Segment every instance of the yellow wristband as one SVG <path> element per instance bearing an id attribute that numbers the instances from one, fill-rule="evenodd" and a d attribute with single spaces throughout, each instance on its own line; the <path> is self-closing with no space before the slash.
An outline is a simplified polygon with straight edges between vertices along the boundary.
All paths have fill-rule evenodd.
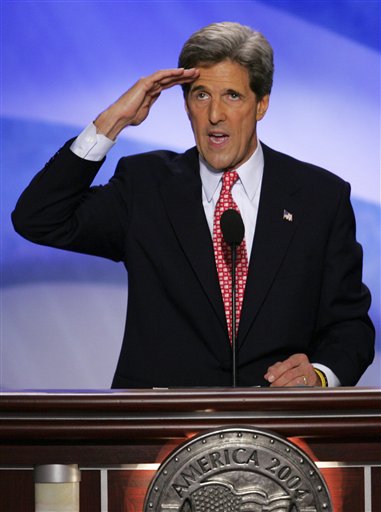
<path id="1" fill-rule="evenodd" d="M 328 381 L 326 376 L 323 371 L 316 369 L 318 368 L 314 368 L 315 373 L 317 374 L 321 382 L 321 386 L 324 388 L 328 387 Z"/>

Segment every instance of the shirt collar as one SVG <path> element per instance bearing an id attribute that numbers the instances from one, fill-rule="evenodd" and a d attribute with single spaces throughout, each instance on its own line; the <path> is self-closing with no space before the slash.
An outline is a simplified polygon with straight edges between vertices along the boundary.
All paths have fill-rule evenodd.
<path id="1" fill-rule="evenodd" d="M 240 180 L 249 199 L 252 201 L 262 178 L 264 163 L 263 151 L 259 139 L 258 141 L 257 148 L 251 157 L 246 162 L 236 169 Z M 222 178 L 223 171 L 212 168 L 201 156 L 199 156 L 200 170 L 200 174 L 203 188 L 207 201 L 210 202 L 216 192 Z"/>

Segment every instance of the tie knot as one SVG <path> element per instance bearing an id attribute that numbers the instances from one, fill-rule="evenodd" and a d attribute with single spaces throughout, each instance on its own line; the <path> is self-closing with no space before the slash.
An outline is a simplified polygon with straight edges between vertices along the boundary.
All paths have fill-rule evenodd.
<path id="1" fill-rule="evenodd" d="M 230 171 L 225 171 L 223 174 L 222 181 L 222 185 L 223 189 L 227 189 L 230 191 L 235 182 L 237 181 L 239 177 L 237 172 L 234 170 L 228 170 Z"/>

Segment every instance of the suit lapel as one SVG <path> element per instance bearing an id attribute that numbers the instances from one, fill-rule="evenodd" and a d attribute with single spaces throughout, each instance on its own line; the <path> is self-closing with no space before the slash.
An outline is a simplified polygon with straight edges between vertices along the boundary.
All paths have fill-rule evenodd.
<path id="1" fill-rule="evenodd" d="M 290 180 L 289 173 L 283 171 L 283 159 L 277 153 L 263 145 L 265 163 L 257 221 L 239 329 L 238 338 L 239 345 L 243 344 L 256 317 L 270 289 L 297 228 L 298 220 L 298 204 L 296 191 L 301 187 Z M 161 192 L 168 216 L 179 242 L 216 314 L 222 327 L 227 334 L 226 321 L 214 258 L 213 246 L 202 203 L 202 191 L 197 150 L 191 149 L 171 164 L 173 169 L 173 178 L 161 188 Z M 293 215 L 291 219 L 286 213 Z"/>
<path id="2" fill-rule="evenodd" d="M 294 194 L 299 187 L 283 177 L 289 173 L 283 173 L 284 169 L 280 168 L 280 164 L 274 156 L 275 152 L 263 145 L 265 163 L 258 214 L 252 252 L 249 265 L 249 269 L 238 335 L 238 341 L 239 345 L 245 342 L 248 333 L 270 289 L 291 241 L 297 228 L 298 218 L 298 205 Z"/>
<path id="3" fill-rule="evenodd" d="M 202 187 L 199 172 L 198 154 L 196 150 L 189 150 L 173 164 L 174 178 L 163 187 L 161 191 L 168 216 L 181 246 L 193 269 L 221 324 L 222 328 L 226 330 L 226 322 L 222 300 L 215 263 L 212 239 L 210 233 L 202 204 Z"/>

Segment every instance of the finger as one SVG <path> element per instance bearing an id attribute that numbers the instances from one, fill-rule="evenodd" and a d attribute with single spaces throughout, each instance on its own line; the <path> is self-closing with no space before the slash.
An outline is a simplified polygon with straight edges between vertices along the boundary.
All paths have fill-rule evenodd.
<path id="1" fill-rule="evenodd" d="M 168 83 L 175 82 L 183 80 L 188 80 L 192 79 L 197 76 L 198 76 L 199 72 L 196 68 L 187 69 L 181 68 L 175 68 L 177 69 L 162 70 L 158 71 L 147 77 L 144 79 L 148 82 L 164 85 Z"/>
<path id="2" fill-rule="evenodd" d="M 136 113 L 141 107 L 145 110 L 150 103 L 152 98 L 156 101 L 156 100 L 162 91 L 178 84 L 188 83 L 194 80 L 197 75 L 198 71 L 194 69 L 186 70 L 179 68 L 169 70 L 164 70 L 158 71 L 147 77 L 142 78 L 120 98 L 121 102 L 125 103 L 129 106 L 133 104 L 135 105 Z M 140 113 L 137 117 L 141 117 Z"/>
<path id="3" fill-rule="evenodd" d="M 283 374 L 293 368 L 298 366 L 298 362 L 291 356 L 291 357 L 281 362 L 278 362 L 273 365 L 269 367 L 265 376 L 269 382 L 273 382 Z"/>
<path id="4" fill-rule="evenodd" d="M 270 385 L 275 387 L 276 386 L 280 387 L 299 386 L 317 386 L 320 384 L 320 380 L 315 373 L 314 368 L 310 363 L 304 363 L 296 367 L 291 369 L 285 372 L 278 378 L 273 381 Z"/>
<path id="5" fill-rule="evenodd" d="M 277 362 L 269 367 L 264 377 L 270 382 L 272 382 L 281 375 L 282 371 L 281 368 L 282 368 L 282 364 L 281 362 Z"/>
<path id="6" fill-rule="evenodd" d="M 297 378 L 289 381 L 285 383 L 279 383 L 275 382 L 269 386 L 272 387 L 310 387 L 310 386 L 307 382 L 305 377 L 299 377 Z"/>
<path id="7" fill-rule="evenodd" d="M 276 387 L 304 386 L 308 386 L 308 378 L 305 374 L 306 372 L 300 367 L 296 367 L 298 368 L 293 368 L 283 373 L 271 383 L 271 386 Z"/>
<path id="8" fill-rule="evenodd" d="M 271 387 L 316 387 L 321 386 L 317 379 L 316 374 L 310 375 L 312 376 L 301 375 L 293 378 L 287 374 L 286 374 L 269 385 Z"/>
<path id="9" fill-rule="evenodd" d="M 155 91 L 167 89 L 176 85 L 180 85 L 184 83 L 188 83 L 193 81 L 197 78 L 199 74 L 198 70 L 194 68 L 190 69 L 184 69 L 180 68 L 173 70 L 165 70 L 157 72 L 142 80 L 146 81 L 147 92 L 151 90 Z"/>
<path id="10" fill-rule="evenodd" d="M 297 371 L 289 375 L 296 377 L 304 375 L 307 372 L 310 376 L 313 369 L 308 358 L 305 354 L 294 354 L 282 362 L 278 362 L 273 365 L 269 367 L 264 377 L 271 383 L 275 383 L 281 376 L 294 369 Z M 290 381 L 290 379 L 284 378 Z"/>

